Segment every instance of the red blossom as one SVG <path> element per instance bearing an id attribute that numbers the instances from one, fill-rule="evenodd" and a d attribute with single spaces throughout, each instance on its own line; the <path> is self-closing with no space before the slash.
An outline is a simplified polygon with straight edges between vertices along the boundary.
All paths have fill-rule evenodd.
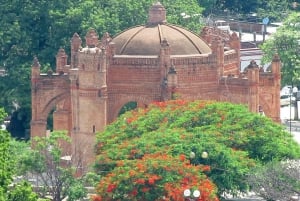
<path id="1" fill-rule="evenodd" d="M 156 183 L 154 182 L 158 180 L 161 179 L 161 177 L 157 175 L 151 175 L 148 180 L 148 182 L 151 186 L 152 185 Z"/>
<path id="2" fill-rule="evenodd" d="M 149 184 L 152 185 L 155 183 L 155 179 L 151 178 L 149 178 L 148 181 Z"/>
<path id="3" fill-rule="evenodd" d="M 130 177 L 132 177 L 137 173 L 133 170 L 130 170 L 129 173 Z"/>
<path id="4" fill-rule="evenodd" d="M 211 167 L 207 165 L 204 165 L 201 167 L 202 171 L 206 172 L 204 171 L 210 171 L 211 169 Z"/>
<path id="5" fill-rule="evenodd" d="M 145 184 L 145 179 L 139 178 L 141 179 L 137 179 L 135 182 L 135 183 L 139 184 L 143 184 L 141 185 Z"/>
<path id="6" fill-rule="evenodd" d="M 133 196 L 136 196 L 138 193 L 137 189 L 135 189 L 137 188 L 133 189 L 131 193 L 129 193 Z"/>
<path id="7" fill-rule="evenodd" d="M 101 196 L 95 195 L 94 195 L 91 197 L 93 201 L 102 201 L 103 200 Z"/>
<path id="8" fill-rule="evenodd" d="M 142 190 L 142 192 L 146 193 L 147 192 L 151 189 L 147 187 L 143 187 Z"/>
<path id="9" fill-rule="evenodd" d="M 107 192 L 109 193 L 114 191 L 115 188 L 116 190 L 117 185 L 115 184 L 109 184 L 107 188 Z"/>
<path id="10" fill-rule="evenodd" d="M 180 154 L 179 158 L 181 162 L 182 160 L 182 162 L 185 161 L 185 155 L 184 154 Z"/>

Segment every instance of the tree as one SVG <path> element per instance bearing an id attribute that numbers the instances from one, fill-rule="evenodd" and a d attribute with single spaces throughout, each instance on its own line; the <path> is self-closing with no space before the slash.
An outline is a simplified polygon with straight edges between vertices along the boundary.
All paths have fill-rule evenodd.
<path id="1" fill-rule="evenodd" d="M 259 3 L 259 1 L 257 0 L 248 1 L 244 1 L 234 0 L 235 1 L 229 0 L 217 0 L 216 3 L 217 6 L 218 4 L 220 8 L 224 10 L 227 10 L 233 13 L 237 13 L 244 14 L 246 13 L 255 12 L 255 8 L 256 10 Z"/>
<path id="2" fill-rule="evenodd" d="M 249 14 L 255 14 L 260 23 L 263 18 L 268 17 L 272 21 L 280 21 L 285 18 L 286 18 L 288 14 L 292 11 L 299 10 L 300 6 L 299 5 L 299 1 L 291 0 L 282 1 L 278 0 L 269 0 L 267 1 L 261 0 L 243 1 L 235 0 L 199 0 L 199 5 L 207 5 L 207 3 L 210 3 L 210 6 L 205 6 L 205 8 L 211 7 L 211 12 L 219 16 L 222 12 L 226 11 L 228 15 L 234 16 L 241 20 L 249 20 Z"/>
<path id="3" fill-rule="evenodd" d="M 21 154 L 24 154 L 27 147 L 24 142 L 18 142 L 12 139 L 9 133 L 5 130 L 0 130 L 0 156 L 1 154 L 0 161 L 0 201 L 16 201 L 20 200 L 25 201 L 35 201 L 38 199 L 36 194 L 32 190 L 31 186 L 27 182 L 14 183 L 14 177 L 17 173 L 18 168 L 17 163 L 20 158 L 20 154 L 17 152 L 21 152 Z M 3 108 L 0 108 L 0 122 L 1 124 L 6 116 Z"/>
<path id="4" fill-rule="evenodd" d="M 8 132 L 6 131 L 0 130 L 0 152 L 1 156 L 0 161 L 0 200 L 3 201 L 4 201 L 6 196 L 5 197 L 7 190 L 8 192 L 8 186 L 12 181 L 13 171 L 11 171 L 11 169 L 12 159 L 10 158 L 9 151 L 9 143 L 10 137 Z"/>
<path id="5" fill-rule="evenodd" d="M 161 154 L 171 156 L 176 158 L 182 155 L 189 159 L 191 164 L 210 167 L 210 171 L 204 172 L 215 184 L 218 189 L 218 194 L 221 195 L 225 192 L 233 194 L 249 190 L 245 177 L 250 171 L 254 167 L 272 160 L 278 161 L 284 158 L 300 158 L 300 147 L 293 139 L 292 135 L 289 133 L 280 125 L 267 118 L 257 114 L 250 113 L 245 106 L 226 103 L 203 101 L 191 101 L 175 100 L 166 102 L 158 102 L 151 105 L 146 109 L 138 109 L 134 111 L 128 112 L 118 118 L 115 122 L 108 126 L 105 131 L 97 135 L 97 142 L 96 151 L 97 155 L 96 168 L 97 173 L 103 176 L 101 182 L 109 181 L 107 177 L 111 177 L 121 168 L 117 165 L 123 161 L 130 161 L 135 164 L 140 162 L 147 154 Z M 123 166 L 124 174 L 131 169 L 132 169 L 130 164 Z M 99 188 L 99 194 L 103 193 L 103 189 Z M 173 177 L 168 181 L 176 181 Z M 115 182 L 121 182 L 115 177 Z"/>
<path id="6" fill-rule="evenodd" d="M 276 49 L 283 64 L 282 69 L 282 85 L 289 85 L 300 86 L 300 70 L 299 72 L 300 64 L 300 57 L 299 53 L 300 49 L 300 13 L 294 13 L 290 14 L 288 18 L 284 21 L 283 26 L 279 27 L 276 33 L 272 35 L 272 38 L 266 41 L 261 47 L 265 54 L 263 58 L 263 62 L 266 63 L 270 62 L 272 57 L 271 55 Z"/>
<path id="7" fill-rule="evenodd" d="M 267 164 L 262 167 L 258 167 L 254 169 L 247 179 L 251 186 L 252 191 L 254 191 L 258 195 L 267 200 L 274 200 L 272 201 L 279 200 L 286 201 L 290 200 L 294 196 L 300 196 L 300 164 L 299 160 L 286 160 L 288 161 L 275 162 L 271 162 Z"/>
<path id="8" fill-rule="evenodd" d="M 4 201 L 6 197 L 6 192 L 8 191 L 8 187 L 9 185 L 12 181 L 13 172 L 11 168 L 12 163 L 13 165 L 13 160 L 10 156 L 10 151 L 9 147 L 10 137 L 8 132 L 4 130 L 0 130 L 0 156 L 1 154 L 0 161 L 0 201 Z M 4 119 L 5 115 L 3 108 L 0 108 L 0 123 L 2 123 Z"/>
<path id="9" fill-rule="evenodd" d="M 290 12 L 300 9 L 298 8 L 297 7 L 297 2 L 294 0 L 285 0 L 287 1 L 274 0 L 264 1 L 260 0 L 258 5 L 256 8 L 256 12 L 261 18 L 268 17 L 271 21 L 275 22 L 282 21 L 282 19 L 285 19 L 290 13 Z"/>
<path id="10" fill-rule="evenodd" d="M 98 195 L 94 196 L 92 200 L 122 200 L 126 201 L 135 200 L 170 200 L 183 201 L 184 199 L 183 193 L 185 189 L 196 189 L 200 190 L 200 198 L 196 200 L 217 201 L 215 185 L 201 172 L 210 168 L 206 166 L 195 166 L 190 164 L 183 154 L 176 158 L 167 154 L 159 153 L 154 154 L 146 154 L 137 160 L 121 160 L 117 162 L 117 167 L 113 169 L 110 173 L 103 177 L 98 185 L 97 190 Z"/>
<path id="11" fill-rule="evenodd" d="M 13 190 L 6 193 L 8 194 L 7 197 L 8 197 L 7 200 L 10 201 L 21 201 L 19 200 L 26 201 L 38 201 L 38 197 L 36 193 L 34 193 L 31 185 L 27 182 L 21 182 L 17 184 L 14 184 L 12 187 Z"/>
<path id="12" fill-rule="evenodd" d="M 24 155 L 19 161 L 18 165 L 20 172 L 24 175 L 27 180 L 32 180 L 34 181 L 33 185 L 37 187 L 36 191 L 41 198 L 46 198 L 47 193 L 52 196 L 51 200 L 56 201 L 60 201 L 67 196 L 70 201 L 85 197 L 86 195 L 86 190 L 84 187 L 84 179 L 81 177 L 76 178 L 75 175 L 79 168 L 73 164 L 70 158 L 63 159 L 64 154 L 68 154 L 63 152 L 63 147 L 69 144 L 69 139 L 64 132 L 58 131 L 52 133 L 49 137 L 45 137 L 32 139 L 34 144 L 34 149 L 31 150 L 29 154 Z"/>

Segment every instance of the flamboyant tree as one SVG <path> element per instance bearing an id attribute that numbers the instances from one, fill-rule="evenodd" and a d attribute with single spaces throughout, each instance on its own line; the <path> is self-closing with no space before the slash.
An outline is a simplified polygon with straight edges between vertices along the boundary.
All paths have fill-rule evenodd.
<path id="1" fill-rule="evenodd" d="M 183 192 L 184 186 L 179 180 L 186 175 L 178 174 L 175 169 L 180 161 L 174 161 L 183 155 L 189 162 L 197 167 L 200 175 L 204 173 L 217 186 L 219 195 L 226 191 L 232 194 L 247 190 L 248 186 L 245 178 L 252 168 L 259 164 L 263 164 L 273 160 L 278 161 L 284 158 L 300 158 L 300 147 L 293 139 L 291 134 L 285 131 L 282 126 L 261 115 L 250 113 L 245 106 L 226 103 L 203 101 L 192 101 L 174 100 L 166 102 L 157 102 L 144 109 L 138 109 L 120 116 L 116 121 L 107 127 L 105 131 L 97 135 L 98 142 L 96 147 L 97 159 L 95 167 L 98 174 L 102 175 L 97 192 L 103 200 L 110 200 L 114 196 L 128 196 L 134 189 L 135 195 L 141 195 L 144 186 L 154 188 L 160 193 L 154 200 L 169 194 L 164 187 L 167 181 L 175 184 L 181 186 L 179 189 Z M 147 156 L 152 154 L 168 158 L 170 169 L 157 165 L 158 159 Z M 150 186 L 146 181 L 150 179 L 152 174 L 156 175 L 158 185 Z M 135 169 L 142 164 L 147 164 L 147 169 Z M 136 182 L 139 179 L 145 179 L 146 183 L 142 185 Z M 210 200 L 210 197 L 202 197 L 202 200 Z M 181 166 L 184 170 L 186 162 L 184 161 Z M 109 183 L 113 183 L 116 185 L 108 187 Z M 199 187 L 201 191 L 205 192 L 205 188 Z M 174 173 L 167 176 L 169 170 Z M 126 179 L 134 182 L 125 183 Z M 203 180 L 197 181 L 200 186 Z M 130 170 L 135 172 L 130 176 Z M 158 163 L 164 165 L 163 161 Z"/>
<path id="2" fill-rule="evenodd" d="M 194 165 L 189 162 L 185 157 L 185 155 L 181 155 L 178 157 L 174 157 L 168 154 L 162 153 L 157 153 L 153 154 L 146 154 L 136 160 L 121 160 L 117 162 L 117 166 L 101 180 L 97 187 L 98 194 L 93 197 L 94 201 L 103 200 L 147 200 L 151 201 L 158 200 L 169 200 L 184 201 L 183 191 L 187 189 L 198 190 L 201 192 L 198 200 L 207 201 L 217 201 L 216 192 L 216 186 L 201 172 L 210 170 L 208 166 Z"/>

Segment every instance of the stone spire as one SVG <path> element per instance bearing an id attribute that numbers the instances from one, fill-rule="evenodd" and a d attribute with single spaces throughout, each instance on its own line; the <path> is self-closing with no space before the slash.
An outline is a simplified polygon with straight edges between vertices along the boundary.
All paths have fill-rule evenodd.
<path id="1" fill-rule="evenodd" d="M 95 47 L 97 46 L 99 42 L 98 40 L 98 36 L 95 30 L 94 29 L 90 29 L 86 35 L 86 45 L 89 47 Z"/>
<path id="2" fill-rule="evenodd" d="M 31 74 L 32 82 L 35 82 L 38 77 L 39 79 L 40 75 L 40 64 L 36 56 L 35 55 L 33 62 L 31 70 Z"/>
<path id="3" fill-rule="evenodd" d="M 77 52 L 81 47 L 82 41 L 80 37 L 77 33 L 74 33 L 74 34 L 70 42 L 71 42 L 71 47 L 72 51 L 73 51 Z"/>
<path id="4" fill-rule="evenodd" d="M 56 72 L 64 72 L 64 68 L 67 64 L 67 59 L 68 57 L 63 48 L 60 48 L 56 56 Z"/>
<path id="5" fill-rule="evenodd" d="M 166 10 L 163 5 L 159 2 L 157 2 L 149 9 L 148 24 L 149 25 L 153 25 L 162 24 L 166 23 Z"/>

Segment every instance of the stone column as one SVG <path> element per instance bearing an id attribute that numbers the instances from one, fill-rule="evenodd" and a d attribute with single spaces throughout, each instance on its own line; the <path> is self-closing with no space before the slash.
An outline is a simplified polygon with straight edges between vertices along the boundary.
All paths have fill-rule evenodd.
<path id="1" fill-rule="evenodd" d="M 56 72 L 59 73 L 66 71 L 64 70 L 67 64 L 67 58 L 68 58 L 67 54 L 66 54 L 64 49 L 60 48 L 56 56 Z"/>
<path id="2" fill-rule="evenodd" d="M 46 127 L 47 123 L 46 120 L 38 120 L 34 121 L 31 121 L 31 138 L 33 139 L 35 137 L 45 137 L 46 135 Z"/>
<path id="3" fill-rule="evenodd" d="M 272 114 L 272 118 L 276 121 L 278 122 L 282 121 L 280 119 L 280 98 L 281 80 L 281 62 L 278 54 L 276 53 L 273 58 L 272 61 L 271 65 L 272 71 L 273 76 L 274 74 L 274 108 L 279 108 L 273 112 L 277 112 Z"/>
<path id="4" fill-rule="evenodd" d="M 249 89 L 248 93 L 249 101 L 249 109 L 250 111 L 255 113 L 258 112 L 259 104 L 259 88 L 258 90 L 259 84 L 259 69 L 255 62 L 254 63 L 252 67 L 248 67 L 248 71 L 247 73 L 249 81 Z M 253 63 L 251 61 L 251 63 L 249 66 Z M 254 66 L 255 65 L 257 66 Z"/>
<path id="5" fill-rule="evenodd" d="M 77 68 L 78 66 L 78 51 L 81 47 L 82 41 L 80 37 L 77 33 L 75 33 L 72 38 L 71 41 L 71 68 Z"/>
<path id="6" fill-rule="evenodd" d="M 219 77 L 224 75 L 224 45 L 219 37 L 214 37 L 212 41 L 212 42 L 211 46 L 213 55 L 215 55 L 216 59 L 216 65 L 218 69 L 218 73 Z"/>

